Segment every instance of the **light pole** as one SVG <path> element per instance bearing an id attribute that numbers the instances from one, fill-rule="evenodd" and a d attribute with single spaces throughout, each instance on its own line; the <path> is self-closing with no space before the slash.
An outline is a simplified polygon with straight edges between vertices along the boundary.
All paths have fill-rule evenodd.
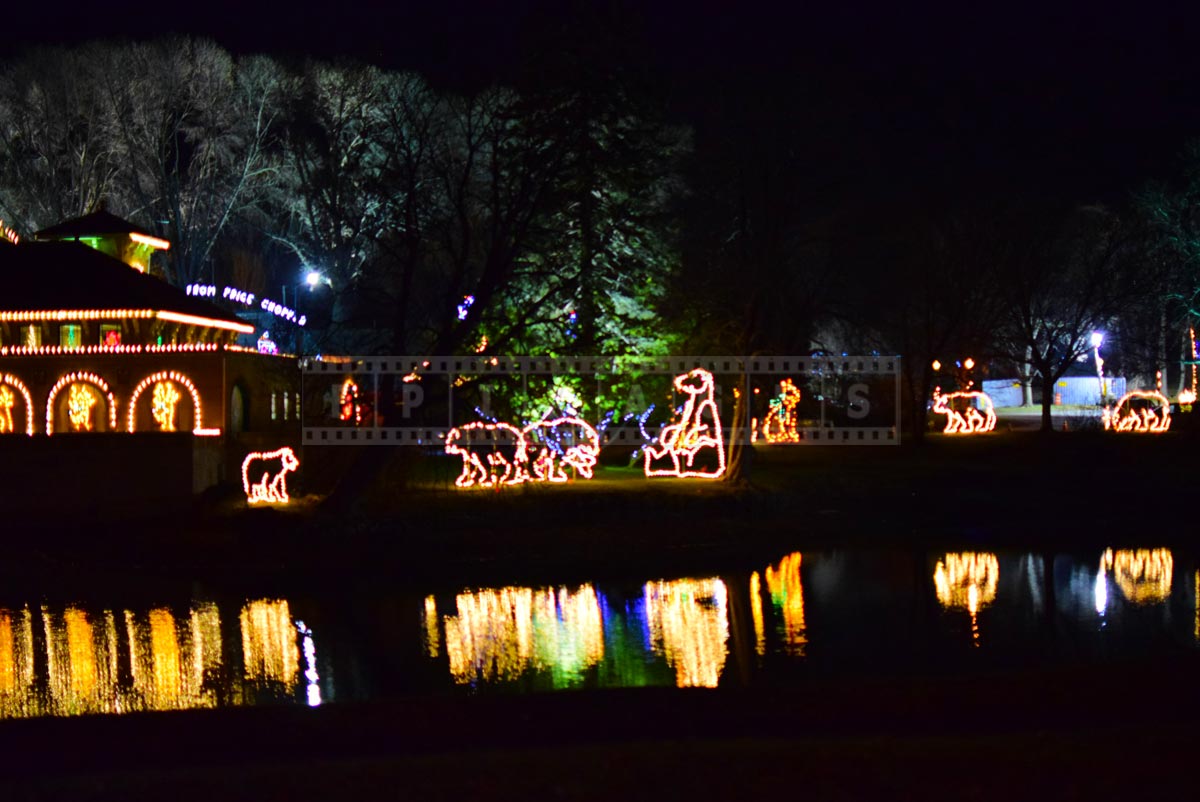
<path id="1" fill-rule="evenodd" d="M 1094 355 L 1098 378 L 1100 406 L 1104 406 L 1107 393 L 1104 381 L 1103 372 L 1103 360 L 1099 354 L 1099 350 L 1104 338 L 1104 333 L 1096 331 L 1091 333 L 1091 344 L 1094 350 Z"/>

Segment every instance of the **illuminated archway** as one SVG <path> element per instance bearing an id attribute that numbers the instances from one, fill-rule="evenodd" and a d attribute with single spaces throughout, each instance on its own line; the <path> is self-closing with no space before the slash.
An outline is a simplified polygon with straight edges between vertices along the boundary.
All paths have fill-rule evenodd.
<path id="1" fill-rule="evenodd" d="M 172 371 L 162 371 L 146 377 L 135 388 L 129 402 L 127 416 L 127 431 L 131 433 L 136 430 L 137 402 L 145 390 L 153 385 L 158 396 L 156 401 L 170 406 L 173 412 L 174 403 L 178 400 L 177 394 L 174 395 L 175 401 L 170 400 L 171 396 L 159 390 L 159 385 L 166 385 L 173 382 L 181 385 L 187 389 L 191 396 L 193 404 L 193 431 L 197 433 L 204 431 L 203 426 L 201 397 L 192 381 L 185 375 Z M 161 431 L 175 431 L 174 424 L 166 422 L 166 418 L 161 420 L 156 416 Z"/>
<path id="2" fill-rule="evenodd" d="M 0 434 L 16 433 L 15 422 L 12 416 L 12 408 L 16 399 L 8 388 L 13 388 L 19 393 L 24 402 L 26 422 L 26 434 L 30 436 L 34 435 L 33 406 L 32 397 L 26 385 L 18 378 L 6 373 L 0 376 Z"/>
<path id="3" fill-rule="evenodd" d="M 79 389 L 68 391 L 73 394 L 69 399 L 72 409 L 67 412 L 73 421 L 71 425 L 77 430 L 92 431 L 96 420 L 91 410 L 97 400 L 88 386 L 93 386 L 100 390 L 107 403 L 107 424 L 109 430 L 117 430 L 117 409 L 115 397 L 106 381 L 97 375 L 89 372 L 73 372 L 60 378 L 49 393 L 46 405 L 46 434 L 51 436 L 54 432 L 55 402 L 60 391 L 67 387 Z"/>

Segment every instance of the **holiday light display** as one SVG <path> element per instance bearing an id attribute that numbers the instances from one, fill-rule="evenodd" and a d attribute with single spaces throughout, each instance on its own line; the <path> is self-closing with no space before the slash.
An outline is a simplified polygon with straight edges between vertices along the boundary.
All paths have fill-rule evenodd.
<path id="1" fill-rule="evenodd" d="M 700 367 L 687 373 L 676 376 L 673 383 L 676 390 L 686 395 L 686 401 L 679 414 L 680 419 L 662 428 L 656 444 L 644 447 L 644 472 L 647 477 L 667 476 L 715 479 L 723 476 L 726 468 L 726 458 L 723 440 L 723 433 L 714 396 L 714 379 L 710 372 Z M 704 457 L 716 458 L 715 466 L 703 466 Z"/>
<path id="2" fill-rule="evenodd" d="M 649 582 L 644 587 L 646 618 L 652 648 L 664 654 L 669 665 L 675 670 L 677 687 L 717 687 L 728 652 L 729 626 L 727 588 L 720 578 Z"/>
<path id="3" fill-rule="evenodd" d="M 592 478 L 599 453 L 599 435 L 591 425 L 576 417 L 562 417 L 552 420 L 535 422 L 521 431 L 526 443 L 526 455 L 530 457 L 530 473 L 534 481 L 562 483 L 569 480 L 563 466 L 570 466 L 586 479 Z M 564 440 L 569 441 L 569 445 L 564 444 Z"/>
<path id="4" fill-rule="evenodd" d="M 192 399 L 193 411 L 193 433 L 199 435 L 219 434 L 219 430 L 203 429 L 201 397 L 193 382 L 186 375 L 173 371 L 161 371 L 146 377 L 136 386 L 130 398 L 127 413 L 127 432 L 136 431 L 136 414 L 139 400 L 146 389 L 153 386 L 152 405 L 152 417 L 159 426 L 161 431 L 175 431 L 173 428 L 164 428 L 158 414 L 166 415 L 165 410 L 156 411 L 160 402 L 165 402 L 173 392 L 177 403 L 180 396 L 173 386 L 168 390 L 159 390 L 159 386 L 178 384 L 187 389 Z M 170 418 L 174 427 L 174 412 Z M 170 402 L 173 411 L 175 402 Z"/>
<path id="5" fill-rule="evenodd" d="M 347 377 L 342 384 L 339 396 L 339 418 L 344 421 L 353 420 L 356 426 L 362 423 L 361 406 L 358 402 L 359 393 L 358 386 L 351 377 Z"/>
<path id="6" fill-rule="evenodd" d="M 758 571 L 753 571 L 749 581 L 749 593 L 752 618 L 755 634 L 756 653 L 761 657 L 766 654 L 766 645 L 762 598 L 761 582 Z"/>
<path id="7" fill-rule="evenodd" d="M 92 431 L 92 410 L 98 400 L 94 390 L 85 384 L 76 383 L 69 386 L 68 409 L 68 418 L 73 431 Z"/>
<path id="8" fill-rule="evenodd" d="M 152 417 L 159 425 L 161 431 L 171 432 L 175 431 L 175 416 L 177 404 L 181 397 L 173 383 L 165 381 L 155 383 L 152 398 Z"/>
<path id="9" fill-rule="evenodd" d="M 801 399 L 801 392 L 790 379 L 783 379 L 780 384 L 781 394 L 777 397 L 770 400 L 770 409 L 763 422 L 762 430 L 763 438 L 769 443 L 794 443 L 799 442 L 795 409 Z"/>
<path id="10" fill-rule="evenodd" d="M 455 485 L 461 488 L 515 485 L 531 482 L 566 483 L 569 478 L 564 468 L 571 467 L 584 479 L 591 479 L 599 454 L 599 436 L 595 428 L 580 418 L 565 416 L 551 420 L 537 421 L 520 430 L 510 424 L 502 422 L 475 422 L 451 429 L 445 437 L 445 452 L 462 458 L 462 471 Z"/>
<path id="11" fill-rule="evenodd" d="M 242 466 L 243 487 L 249 504 L 265 503 L 288 504 L 290 500 L 287 491 L 286 480 L 287 474 L 295 471 L 299 466 L 299 461 L 290 447 L 285 447 L 269 452 L 252 452 L 245 457 Z M 251 476 L 257 477 L 253 482 Z"/>
<path id="12" fill-rule="evenodd" d="M 991 397 L 981 391 L 958 391 L 944 394 L 935 388 L 933 412 L 947 416 L 947 422 L 943 431 L 947 434 L 970 434 L 985 433 L 994 430 L 997 421 Z M 960 406 L 966 406 L 965 412 L 960 412 L 952 407 L 957 400 Z M 982 413 L 976 405 L 983 408 Z"/>
<path id="13" fill-rule="evenodd" d="M 0 311 L 0 322 L 35 322 L 46 321 L 67 322 L 79 320 L 157 319 L 190 325 L 217 328 L 249 334 L 254 332 L 254 327 L 247 324 L 161 310 L 144 309 L 140 310 L 119 309 L 115 310 L 93 309 L 85 310 L 9 311 Z"/>
<path id="14" fill-rule="evenodd" d="M 1102 577 L 1111 573 L 1117 586 L 1128 601 L 1136 605 L 1155 604 L 1167 601 L 1170 595 L 1173 576 L 1173 555 L 1168 548 L 1157 549 L 1117 550 L 1107 549 L 1101 560 L 1100 571 Z"/>
<path id="15" fill-rule="evenodd" d="M 990 553 L 965 552 L 961 553 L 949 553 L 937 562 L 934 574 L 935 591 L 939 602 L 945 609 L 964 609 L 970 614 L 973 645 L 979 646 L 978 611 L 996 600 L 999 569 L 997 556 Z"/>
<path id="16" fill-rule="evenodd" d="M 2 374 L 0 378 L 0 434 L 7 433 L 16 433 L 16 422 L 13 416 L 13 410 L 18 396 L 13 393 L 15 389 L 24 405 L 26 434 L 32 436 L 34 432 L 33 411 L 32 397 L 27 387 L 17 378 L 9 374 Z"/>
<path id="17" fill-rule="evenodd" d="M 55 402 L 59 392 L 65 387 L 69 387 L 68 404 L 68 421 L 75 431 L 91 431 L 94 425 L 91 412 L 100 399 L 87 385 L 92 385 L 99 389 L 106 397 L 108 414 L 108 428 L 112 430 L 116 429 L 117 415 L 116 400 L 107 383 L 94 373 L 76 372 L 62 376 L 49 393 L 46 406 L 46 433 L 51 436 L 54 432 Z"/>
<path id="18" fill-rule="evenodd" d="M 1161 392 L 1136 390 L 1125 393 L 1114 407 L 1103 409 L 1102 418 L 1104 429 L 1119 432 L 1160 433 L 1168 431 L 1171 422 L 1170 403 Z"/>
<path id="19" fill-rule="evenodd" d="M 8 386 L 0 386 L 0 433 L 12 433 L 14 429 L 12 414 L 12 409 L 15 403 L 15 397 Z"/>
<path id="20" fill-rule="evenodd" d="M 478 486 L 492 487 L 496 486 L 521 484 L 530 478 L 527 470 L 528 458 L 525 439 L 519 430 L 507 423 L 474 422 L 450 430 L 446 435 L 444 448 L 447 454 L 460 456 L 462 460 L 462 472 L 456 480 L 456 486 L 463 488 Z M 484 451 L 482 459 L 472 444 L 476 437 L 476 432 L 482 433 L 480 449 Z M 501 444 L 512 449 L 511 459 L 499 450 Z"/>

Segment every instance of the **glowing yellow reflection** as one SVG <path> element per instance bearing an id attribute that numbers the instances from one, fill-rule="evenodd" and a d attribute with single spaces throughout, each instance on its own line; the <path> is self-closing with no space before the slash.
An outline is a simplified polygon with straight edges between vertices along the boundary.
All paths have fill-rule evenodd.
<path id="1" fill-rule="evenodd" d="M 1173 574 L 1173 559 L 1171 551 L 1165 548 L 1149 549 L 1106 551 L 1101 561 L 1101 571 L 1112 575 L 1115 583 L 1127 600 L 1135 604 L 1154 604 L 1166 601 L 1170 593 Z"/>
<path id="2" fill-rule="evenodd" d="M 726 586 L 720 579 L 709 579 L 646 583 L 644 590 L 647 620 L 650 630 L 653 647 L 665 654 L 668 664 L 675 670 L 677 686 L 716 687 L 726 659 L 729 633 Z"/>
<path id="3" fill-rule="evenodd" d="M 299 671 L 299 648 L 297 642 L 297 631 L 292 622 L 288 603 L 283 600 L 260 600 L 249 603 L 241 609 L 240 619 L 245 679 L 257 682 L 267 681 L 280 683 L 289 691 L 296 685 Z"/>
<path id="4" fill-rule="evenodd" d="M 759 656 L 765 655 L 765 638 L 760 579 L 757 570 L 751 574 L 749 586 L 752 618 L 755 632 L 756 652 Z"/>
<path id="5" fill-rule="evenodd" d="M 439 642 L 436 603 L 434 596 L 430 595 L 426 597 L 424 604 L 424 620 L 427 655 L 432 658 L 437 658 L 439 654 Z"/>
<path id="6" fill-rule="evenodd" d="M 975 645 L 979 645 L 978 610 L 995 601 L 998 578 L 998 559 L 994 554 L 986 553 L 965 552 L 961 553 L 949 553 L 937 563 L 934 575 L 935 588 L 939 602 L 947 609 L 962 609 L 967 611 L 971 616 L 972 638 Z"/>
<path id="7" fill-rule="evenodd" d="M 215 605 L 203 604 L 197 609 L 190 610 L 186 619 L 177 617 L 167 608 L 155 608 L 143 617 L 125 610 L 124 618 L 129 641 L 130 669 L 137 707 L 154 710 L 166 710 L 216 706 L 215 690 L 204 688 L 205 673 L 221 666 L 220 618 Z"/>
<path id="8" fill-rule="evenodd" d="M 784 641 L 786 652 L 794 656 L 803 656 L 807 642 L 802 582 L 800 573 L 802 557 L 798 551 L 783 558 L 775 568 L 768 566 L 765 571 L 766 582 L 775 610 L 782 615 Z"/>
<path id="9" fill-rule="evenodd" d="M 10 709 L 24 710 L 26 706 L 26 696 L 34 683 L 34 654 L 32 618 L 27 608 L 17 612 L 0 609 L 0 714 Z"/>
<path id="10" fill-rule="evenodd" d="M 584 584 L 575 591 L 510 587 L 461 593 L 456 598 L 456 615 L 445 617 L 445 645 L 452 675 L 457 683 L 515 679 L 529 669 L 553 671 L 557 682 L 570 683 L 585 669 L 600 662 L 604 656 L 603 618 L 595 588 Z M 436 617 L 436 608 L 431 597 L 426 600 L 427 627 L 430 613 Z M 436 644 L 436 630 L 429 643 Z"/>

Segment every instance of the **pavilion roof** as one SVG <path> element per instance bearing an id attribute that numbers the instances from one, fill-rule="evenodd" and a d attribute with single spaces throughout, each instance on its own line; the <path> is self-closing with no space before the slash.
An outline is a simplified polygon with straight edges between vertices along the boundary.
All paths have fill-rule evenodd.
<path id="1" fill-rule="evenodd" d="M 227 324 L 246 325 L 240 319 L 207 300 L 189 295 L 182 290 L 158 278 L 130 269 L 127 264 L 78 242 L 53 242 L 29 242 L 17 245 L 6 244 L 0 247 L 0 312 L 48 312 L 60 310 L 154 310 L 209 319 Z"/>
<path id="2" fill-rule="evenodd" d="M 112 214 L 103 209 L 65 221 L 34 233 L 34 240 L 44 240 L 73 239 L 79 237 L 137 233 L 153 237 L 153 234 L 135 225 L 129 221 Z"/>

